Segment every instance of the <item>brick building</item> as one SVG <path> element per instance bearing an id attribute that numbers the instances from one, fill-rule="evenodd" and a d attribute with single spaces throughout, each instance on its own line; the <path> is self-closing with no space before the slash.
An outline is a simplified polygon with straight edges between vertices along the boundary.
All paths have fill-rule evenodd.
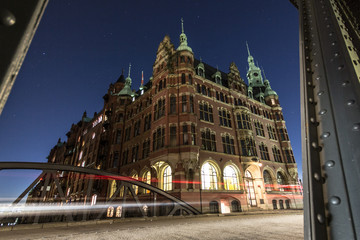
<path id="1" fill-rule="evenodd" d="M 104 108 L 91 118 L 84 113 L 81 121 L 72 125 L 66 142 L 60 142 L 50 151 L 49 162 L 96 168 L 129 176 L 156 186 L 178 197 L 204 212 L 224 212 L 257 209 L 302 208 L 302 200 L 297 184 L 298 174 L 278 96 L 261 70 L 256 65 L 248 47 L 248 69 L 246 77 L 248 84 L 243 80 L 235 63 L 230 64 L 228 73 L 223 72 L 194 57 L 194 53 L 188 44 L 182 25 L 179 45 L 176 49 L 166 35 L 158 48 L 151 78 L 145 85 L 142 78 L 140 89 L 136 91 L 131 90 L 130 66 L 127 79 L 122 73 L 116 82 L 110 85 L 104 97 Z M 67 187 L 66 193 L 72 201 L 84 201 L 86 188 L 88 181 L 79 174 L 68 174 L 64 180 Z M 94 190 L 98 196 L 107 199 L 114 191 L 117 183 L 113 180 L 103 184 L 95 186 Z M 137 194 L 145 196 L 149 192 L 137 190 Z"/>

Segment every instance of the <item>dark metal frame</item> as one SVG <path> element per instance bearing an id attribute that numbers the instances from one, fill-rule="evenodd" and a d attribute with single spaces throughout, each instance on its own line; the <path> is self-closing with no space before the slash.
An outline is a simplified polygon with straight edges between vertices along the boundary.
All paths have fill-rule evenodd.
<path id="1" fill-rule="evenodd" d="M 41 193 L 41 199 L 45 197 L 47 185 L 49 187 L 50 179 L 54 181 L 62 202 L 65 203 L 67 199 L 60 184 L 57 171 L 73 172 L 105 177 L 115 180 L 121 183 L 110 198 L 106 201 L 105 205 L 110 205 L 115 199 L 122 189 L 124 189 L 124 195 L 122 203 L 125 207 L 127 193 L 129 192 L 135 201 L 143 217 L 147 216 L 142 207 L 143 206 L 134 190 L 134 185 L 150 191 L 153 195 L 153 207 L 156 206 L 156 201 L 158 196 L 161 196 L 169 200 L 173 203 L 173 207 L 168 214 L 170 217 L 179 211 L 181 215 L 184 212 L 190 215 L 196 215 L 201 213 L 198 210 L 185 202 L 158 188 L 130 177 L 124 176 L 100 170 L 89 168 L 58 164 L 46 163 L 22 162 L 0 162 L 0 170 L 9 169 L 18 169 L 41 170 L 43 171 L 25 190 L 13 203 L 14 206 L 19 203 L 33 187 L 39 183 L 40 179 L 45 179 Z M 90 178 L 90 182 L 87 191 L 87 200 L 90 196 L 93 182 L 93 178 Z M 83 212 L 83 220 L 87 220 L 87 213 Z M 102 216 L 106 210 L 106 209 L 99 213 L 98 218 Z M 39 219 L 39 215 L 36 215 L 34 222 L 37 223 Z M 125 217 L 126 208 L 123 208 L 122 217 Z M 68 220 L 72 220 L 71 214 L 67 213 Z M 154 207 L 154 217 L 156 212 Z"/>

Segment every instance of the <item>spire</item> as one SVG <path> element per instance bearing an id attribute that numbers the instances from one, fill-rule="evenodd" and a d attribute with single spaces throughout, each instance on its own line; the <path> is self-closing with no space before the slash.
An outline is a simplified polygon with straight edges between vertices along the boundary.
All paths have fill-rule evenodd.
<path id="1" fill-rule="evenodd" d="M 132 81 L 130 77 L 131 69 L 131 63 L 129 63 L 129 67 L 128 76 L 125 81 L 125 85 L 124 88 L 116 95 L 130 95 L 130 97 L 132 93 L 131 86 Z"/>
<path id="2" fill-rule="evenodd" d="M 184 29 L 183 22 L 183 18 L 181 18 L 181 24 L 182 30 L 182 34 L 184 34 Z"/>
<path id="3" fill-rule="evenodd" d="M 128 74 L 128 78 L 130 78 L 131 67 L 131 63 L 129 63 L 129 69 Z"/>
<path id="4" fill-rule="evenodd" d="M 144 79 L 143 70 L 142 73 L 141 85 L 143 85 L 144 81 Z"/>
<path id="5" fill-rule="evenodd" d="M 247 49 L 248 53 L 248 56 L 251 56 L 249 49 L 249 47 L 247 41 L 246 42 Z"/>
<path id="6" fill-rule="evenodd" d="M 192 52 L 192 50 L 187 44 L 187 37 L 185 33 L 184 34 L 183 18 L 181 18 L 181 23 L 182 33 L 180 35 L 180 46 L 176 49 L 179 51 L 183 50 L 187 50 L 191 52 Z"/>

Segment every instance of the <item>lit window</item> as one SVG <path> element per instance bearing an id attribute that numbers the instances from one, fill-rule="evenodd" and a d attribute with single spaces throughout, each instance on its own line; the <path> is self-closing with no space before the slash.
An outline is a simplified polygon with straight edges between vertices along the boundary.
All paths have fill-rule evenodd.
<path id="1" fill-rule="evenodd" d="M 107 217 L 113 217 L 114 213 L 114 209 L 111 205 L 109 208 L 108 206 L 107 213 Z"/>
<path id="2" fill-rule="evenodd" d="M 138 186 L 134 184 L 133 183 L 133 188 L 136 195 L 138 194 Z M 137 180 L 138 180 L 138 175 L 137 174 L 133 174 L 131 177 Z M 134 183 L 136 182 L 135 180 Z"/>
<path id="3" fill-rule="evenodd" d="M 224 169 L 224 186 L 226 190 L 239 190 L 238 176 L 237 175 L 235 168 L 232 166 L 226 166 Z"/>
<path id="4" fill-rule="evenodd" d="M 201 171 L 202 189 L 215 190 L 217 189 L 217 173 L 214 166 L 213 165 L 209 163 L 206 163 L 202 166 Z"/>
<path id="5" fill-rule="evenodd" d="M 168 166 L 164 169 L 163 178 L 163 189 L 164 191 L 168 191 L 172 190 L 172 173 L 171 168 L 172 167 Z"/>
<path id="6" fill-rule="evenodd" d="M 147 184 L 151 185 L 151 175 L 150 171 L 146 171 L 143 176 L 143 182 L 147 183 Z M 144 190 L 144 193 L 150 193 L 150 190 Z"/>
<path id="7" fill-rule="evenodd" d="M 111 180 L 110 188 L 109 195 L 108 197 L 111 198 L 116 191 L 117 185 L 115 180 Z"/>

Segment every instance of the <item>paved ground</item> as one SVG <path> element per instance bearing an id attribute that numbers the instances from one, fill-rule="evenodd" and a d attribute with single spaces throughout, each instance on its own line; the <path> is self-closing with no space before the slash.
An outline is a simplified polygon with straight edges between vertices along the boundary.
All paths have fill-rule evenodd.
<path id="1" fill-rule="evenodd" d="M 204 239 L 228 239 L 245 239 L 249 240 L 264 239 L 275 239 L 280 240 L 303 239 L 303 216 L 301 211 L 292 211 L 275 214 L 260 214 L 228 216 L 209 216 L 188 218 L 172 217 L 173 218 L 162 217 L 154 219 L 125 221 L 121 222 L 97 224 L 88 224 L 80 226 L 60 227 L 6 231 L 0 231 L 0 239 L 73 239 L 79 240 L 84 239 L 108 240 L 106 239 L 127 240 L 135 240 L 154 239 L 158 240 L 181 239 L 201 240 Z"/>

